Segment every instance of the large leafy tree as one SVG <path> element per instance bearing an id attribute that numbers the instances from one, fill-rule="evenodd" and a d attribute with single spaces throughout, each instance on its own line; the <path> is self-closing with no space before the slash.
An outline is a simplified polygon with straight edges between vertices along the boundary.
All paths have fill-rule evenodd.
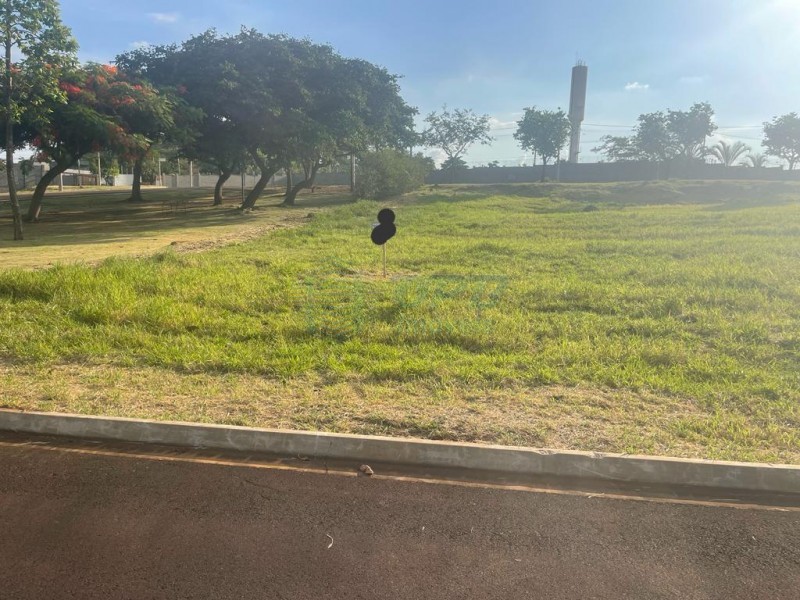
<path id="1" fill-rule="evenodd" d="M 325 166 L 371 147 L 409 145 L 413 137 L 413 110 L 400 97 L 396 77 L 365 61 L 345 59 L 328 46 L 277 35 L 265 36 L 253 30 L 245 29 L 233 36 L 220 36 L 212 30 L 190 39 L 179 47 L 171 46 L 145 49 L 118 57 L 117 62 L 124 69 L 151 80 L 163 88 L 167 86 L 180 91 L 185 102 L 203 111 L 196 140 L 181 147 L 183 153 L 217 165 L 220 174 L 217 189 L 245 157 L 260 171 L 260 178 L 243 203 L 243 208 L 252 208 L 271 177 L 280 169 L 302 168 L 305 178 L 287 187 L 286 204 L 292 204 L 300 190 L 313 185 L 317 172 Z"/>
<path id="2" fill-rule="evenodd" d="M 408 106 L 400 95 L 396 76 L 366 61 L 344 58 L 328 46 L 315 45 L 303 40 L 295 50 L 303 66 L 298 74 L 306 91 L 305 100 L 299 111 L 303 116 L 288 142 L 287 153 L 290 159 L 302 166 L 305 178 L 288 189 L 284 204 L 293 205 L 300 190 L 313 186 L 316 175 L 321 168 L 335 163 L 348 155 L 365 152 L 368 148 L 405 148 L 414 143 L 413 118 L 416 110 Z"/>
<path id="3" fill-rule="evenodd" d="M 525 108 L 522 119 L 517 122 L 517 129 L 513 136 L 523 149 L 534 152 L 541 156 L 543 163 L 542 182 L 545 178 L 545 170 L 549 159 L 558 157 L 570 134 L 570 122 L 565 112 L 560 109 L 553 111 L 536 109 L 535 107 Z"/>
<path id="4" fill-rule="evenodd" d="M 676 153 L 675 146 L 668 125 L 668 117 L 663 111 L 643 114 L 638 117 L 638 122 L 631 142 L 639 159 L 654 162 L 662 162 L 674 157 Z"/>
<path id="5" fill-rule="evenodd" d="M 707 137 L 712 135 L 717 128 L 713 121 L 714 111 L 708 102 L 693 104 L 688 111 L 678 111 L 668 110 L 667 115 L 667 128 L 672 139 L 676 155 L 686 159 L 701 158 L 705 153 L 705 145 Z"/>
<path id="6" fill-rule="evenodd" d="M 488 115 L 477 115 L 470 109 L 456 109 L 449 111 L 445 105 L 440 113 L 432 112 L 424 119 L 428 126 L 423 132 L 421 138 L 424 145 L 442 150 L 445 154 L 450 165 L 455 163 L 455 159 L 461 159 L 472 144 L 490 145 L 493 140 L 490 134 L 490 124 Z"/>
<path id="7" fill-rule="evenodd" d="M 763 123 L 764 138 L 762 144 L 767 154 L 787 161 L 790 171 L 800 160 L 800 118 L 797 113 L 793 112 L 778 117 L 774 117 L 772 121 Z"/>
<path id="8" fill-rule="evenodd" d="M 56 0 L 4 0 L 0 6 L 0 29 L 2 33 L 4 49 L 4 65 L 2 111 L 5 134 L 4 144 L 7 179 L 14 224 L 14 239 L 19 240 L 23 238 L 22 221 L 14 177 L 15 127 L 24 120 L 31 122 L 45 121 L 48 117 L 50 100 L 65 101 L 65 93 L 58 87 L 61 71 L 70 68 L 75 60 L 76 45 L 69 31 L 60 20 L 59 6 Z"/>
<path id="9" fill-rule="evenodd" d="M 227 48 L 231 40 L 220 38 L 213 29 L 188 40 L 181 45 L 148 46 L 117 56 L 115 63 L 124 71 L 138 78 L 146 79 L 158 87 L 180 97 L 186 107 L 192 107 L 198 111 L 194 115 L 193 135 L 184 135 L 182 144 L 177 145 L 177 152 L 181 156 L 213 166 L 218 172 L 219 178 L 215 187 L 214 204 L 222 204 L 222 186 L 246 159 L 246 149 L 236 126 L 228 116 L 225 105 L 228 96 L 225 85 L 221 83 L 233 67 L 230 63 Z"/>

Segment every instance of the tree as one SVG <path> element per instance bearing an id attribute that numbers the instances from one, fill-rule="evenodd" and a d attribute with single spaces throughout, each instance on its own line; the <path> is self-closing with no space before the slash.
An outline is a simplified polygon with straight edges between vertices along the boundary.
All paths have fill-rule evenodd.
<path id="1" fill-rule="evenodd" d="M 407 105 L 400 95 L 397 76 L 364 60 L 344 58 L 328 46 L 316 45 L 303 41 L 293 50 L 302 57 L 300 65 L 306 65 L 299 73 L 306 91 L 304 104 L 299 109 L 304 117 L 288 141 L 287 152 L 289 158 L 302 167 L 305 178 L 288 189 L 284 204 L 293 205 L 300 190 L 313 186 L 318 171 L 350 155 L 363 153 L 370 148 L 377 150 L 390 149 L 403 150 L 414 143 L 413 116 L 417 110 Z"/>
<path id="2" fill-rule="evenodd" d="M 570 134 L 570 122 L 565 112 L 559 108 L 557 111 L 539 110 L 534 107 L 525 108 L 523 118 L 517 122 L 517 129 L 513 136 L 524 150 L 532 151 L 541 157 L 543 162 L 542 181 L 544 181 L 548 159 L 558 157 Z"/>
<path id="3" fill-rule="evenodd" d="M 627 136 L 612 136 L 608 135 L 600 138 L 600 145 L 592 149 L 592 152 L 603 154 L 607 159 L 613 162 L 636 160 L 639 158 L 637 149 L 634 144 L 632 138 Z"/>
<path id="4" fill-rule="evenodd" d="M 482 145 L 492 144 L 493 138 L 489 135 L 490 125 L 488 115 L 477 115 L 470 109 L 455 109 L 449 112 L 444 105 L 441 113 L 432 112 L 425 118 L 428 128 L 422 133 L 421 138 L 424 145 L 442 150 L 447 158 L 446 164 L 456 165 L 455 159 L 461 159 L 471 145 L 478 143 Z"/>
<path id="5" fill-rule="evenodd" d="M 707 151 L 705 144 L 706 137 L 710 135 L 717 129 L 713 121 L 713 110 L 708 103 L 696 103 L 687 111 L 658 111 L 639 115 L 633 136 L 604 136 L 601 140 L 602 144 L 593 150 L 604 154 L 610 161 L 635 160 L 662 163 L 679 157 L 688 160 L 702 159 Z"/>
<path id="6" fill-rule="evenodd" d="M 65 96 L 58 86 L 61 69 L 69 68 L 75 59 L 76 45 L 67 28 L 61 23 L 58 2 L 54 0 L 5 0 L 0 8 L 0 26 L 3 34 L 5 66 L 3 82 L 3 95 L 2 110 L 5 133 L 6 173 L 13 218 L 15 240 L 21 240 L 23 236 L 21 215 L 14 178 L 14 153 L 15 149 L 14 128 L 24 119 L 31 121 L 41 121 L 47 118 L 48 99 L 64 102 Z M 19 57 L 16 61 L 14 55 L 15 47 Z"/>
<path id="7" fill-rule="evenodd" d="M 748 154 L 745 160 L 742 164 L 749 167 L 756 168 L 762 168 L 766 166 L 767 158 L 765 154 L 757 153 Z"/>
<path id="8" fill-rule="evenodd" d="M 423 186 L 425 177 L 433 170 L 433 161 L 428 157 L 424 157 L 419 153 L 414 156 L 410 156 L 406 153 L 393 149 L 388 148 L 365 153 L 358 163 L 359 176 L 356 185 L 355 193 L 357 197 L 377 199 L 387 198 L 408 192 Z"/>
<path id="9" fill-rule="evenodd" d="M 727 167 L 731 167 L 742 155 L 751 150 L 749 146 L 740 141 L 730 144 L 721 139 L 719 142 L 710 148 L 709 154 L 720 163 Z"/>
<path id="10" fill-rule="evenodd" d="M 462 170 L 467 169 L 468 167 L 467 163 L 462 159 L 458 157 L 452 157 L 454 158 L 449 158 L 442 162 L 440 169 L 442 171 L 448 171 L 452 173 Z"/>
<path id="11" fill-rule="evenodd" d="M 658 111 L 651 113 L 643 114 L 638 117 L 638 121 L 632 143 L 640 159 L 653 162 L 663 162 L 675 156 L 675 147 L 668 126 L 668 118 L 665 113 Z"/>
<path id="12" fill-rule="evenodd" d="M 119 55 L 115 62 L 124 71 L 147 80 L 163 89 L 169 89 L 176 94 L 188 105 L 202 112 L 196 115 L 195 136 L 185 136 L 185 144 L 177 148 L 177 155 L 212 165 L 219 175 L 215 186 L 214 205 L 222 204 L 222 187 L 236 169 L 240 168 L 246 156 L 246 150 L 232 121 L 225 116 L 224 103 L 227 96 L 224 89 L 217 84 L 224 77 L 225 63 L 225 41 L 219 38 L 215 31 L 211 30 L 193 37 L 180 45 L 148 46 Z"/>
<path id="13" fill-rule="evenodd" d="M 800 118 L 797 113 L 793 112 L 779 117 L 774 117 L 771 122 L 765 122 L 763 127 L 764 137 L 762 144 L 767 155 L 774 156 L 787 161 L 790 171 L 800 160 Z"/>
<path id="14" fill-rule="evenodd" d="M 709 103 L 696 103 L 687 111 L 675 111 L 669 110 L 667 114 L 667 129 L 672 139 L 676 155 L 687 159 L 702 158 L 705 153 L 705 146 L 706 138 L 714 133 L 717 127 L 713 122 L 714 111 Z"/>
<path id="15" fill-rule="evenodd" d="M 53 102 L 50 108 L 50 115 L 47 121 L 30 124 L 36 134 L 30 144 L 37 149 L 39 159 L 51 162 L 51 167 L 41 178 L 35 187 L 26 218 L 31 223 L 39 220 L 43 198 L 48 187 L 58 176 L 89 152 L 96 152 L 105 149 L 121 155 L 135 154 L 144 148 L 145 143 L 140 137 L 125 130 L 119 110 L 135 101 L 134 89 L 118 74 L 116 68 L 108 65 L 88 64 L 64 77 L 59 84 L 60 89 L 67 95 L 68 103 Z"/>

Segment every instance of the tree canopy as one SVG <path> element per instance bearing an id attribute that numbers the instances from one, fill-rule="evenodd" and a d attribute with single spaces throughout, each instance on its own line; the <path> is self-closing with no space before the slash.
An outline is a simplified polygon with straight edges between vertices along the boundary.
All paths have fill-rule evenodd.
<path id="1" fill-rule="evenodd" d="M 440 113 L 432 112 L 425 118 L 428 128 L 422 133 L 421 138 L 424 145 L 442 150 L 446 155 L 448 164 L 457 164 L 456 159 L 461 159 L 472 144 L 488 145 L 494 140 L 490 135 L 490 124 L 488 115 L 477 115 L 470 109 L 456 109 L 449 111 L 445 105 Z"/>
<path id="2" fill-rule="evenodd" d="M 413 120 L 416 110 L 408 106 L 400 95 L 397 77 L 366 61 L 342 57 L 332 47 L 281 35 L 264 35 L 252 29 L 244 29 L 236 35 L 222 36 L 211 30 L 190 39 L 181 45 L 141 49 L 118 57 L 117 64 L 125 70 L 150 79 L 160 86 L 177 90 L 186 102 L 202 110 L 203 116 L 196 139 L 180 148 L 185 155 L 198 157 L 218 166 L 222 180 L 245 156 L 259 168 L 261 178 L 245 200 L 244 208 L 252 207 L 269 180 L 279 169 L 299 165 L 306 177 L 288 190 L 285 202 L 291 205 L 300 189 L 312 186 L 319 169 L 349 154 L 362 152 L 370 148 L 405 147 L 414 141 Z"/>
<path id="3" fill-rule="evenodd" d="M 789 169 L 793 169 L 800 160 L 800 118 L 797 113 L 793 112 L 778 117 L 774 117 L 772 121 L 763 123 L 764 138 L 762 144 L 767 154 L 787 161 Z"/>
<path id="4" fill-rule="evenodd" d="M 658 111 L 639 115 L 633 134 L 629 136 L 604 136 L 601 140 L 601 144 L 592 150 L 602 154 L 610 161 L 639 160 L 654 162 L 663 162 L 677 158 L 688 160 L 703 158 L 707 152 L 706 138 L 714 133 L 716 126 L 713 121 L 713 110 L 709 103 L 695 103 L 687 111 Z"/>
<path id="5" fill-rule="evenodd" d="M 543 165 L 545 168 L 549 159 L 559 156 L 570 134 L 570 122 L 565 112 L 560 109 L 554 111 L 537 109 L 533 107 L 524 109 L 523 118 L 517 122 L 517 129 L 513 136 L 523 149 L 533 152 L 542 157 Z M 542 173 L 542 181 L 544 181 L 545 172 L 543 168 Z"/>
<path id="6" fill-rule="evenodd" d="M 76 60 L 75 54 L 77 46 L 69 31 L 61 22 L 58 2 L 54 0 L 4 0 L 0 10 L 0 27 L 2 31 L 4 50 L 4 65 L 2 113 L 5 132 L 4 147 L 6 155 L 6 172 L 13 217 L 15 241 L 23 238 L 22 222 L 14 178 L 14 153 L 15 149 L 14 130 L 22 121 L 41 123 L 47 121 L 52 101 L 62 102 L 66 100 L 65 93 L 58 86 L 61 74 L 72 67 Z"/>

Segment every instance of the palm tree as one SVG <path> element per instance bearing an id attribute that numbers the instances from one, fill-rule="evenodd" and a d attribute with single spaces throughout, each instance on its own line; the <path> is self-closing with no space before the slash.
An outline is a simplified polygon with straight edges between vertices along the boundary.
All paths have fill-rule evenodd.
<path id="1" fill-rule="evenodd" d="M 710 155 L 727 167 L 733 166 L 736 160 L 752 148 L 739 141 L 729 144 L 722 139 L 710 149 Z"/>
<path id="2" fill-rule="evenodd" d="M 756 168 L 762 168 L 766 166 L 766 162 L 767 158 L 765 154 L 757 153 L 755 154 L 748 154 L 745 161 L 742 164 L 745 166 Z"/>

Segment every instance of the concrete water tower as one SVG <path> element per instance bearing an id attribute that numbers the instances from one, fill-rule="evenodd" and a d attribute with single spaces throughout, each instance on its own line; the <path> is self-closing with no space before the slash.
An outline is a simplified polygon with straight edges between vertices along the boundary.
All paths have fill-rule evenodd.
<path id="1" fill-rule="evenodd" d="M 571 125 L 571 135 L 569 157 L 569 162 L 577 163 L 579 158 L 580 146 L 581 124 L 584 119 L 588 73 L 588 68 L 582 61 L 578 61 L 572 70 L 572 76 L 569 111 L 569 118 Z"/>

